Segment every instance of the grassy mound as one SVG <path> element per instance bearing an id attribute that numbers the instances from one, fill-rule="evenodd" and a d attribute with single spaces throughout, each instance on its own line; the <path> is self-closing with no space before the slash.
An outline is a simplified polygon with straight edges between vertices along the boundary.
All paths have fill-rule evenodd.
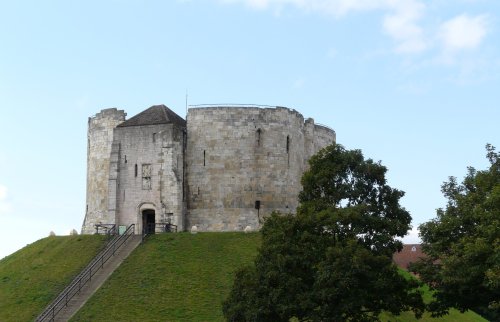
<path id="1" fill-rule="evenodd" d="M 488 322 L 477 314 L 475 312 L 469 311 L 462 314 L 458 310 L 454 309 L 450 309 L 449 314 L 440 318 L 432 318 L 430 313 L 425 313 L 421 319 L 417 320 L 412 312 L 402 312 L 399 316 L 395 316 L 389 313 L 382 313 L 380 317 L 382 321 L 393 322 L 409 322 L 413 321 L 417 322 L 436 322 L 440 321 L 449 322 Z M 424 302 L 429 303 L 432 299 L 432 294 L 427 285 L 425 285 L 422 287 Z M 405 275 L 407 279 L 408 278 L 414 278 L 411 274 L 404 270 L 400 270 L 401 274 Z"/>
<path id="2" fill-rule="evenodd" d="M 255 256 L 260 239 L 259 234 L 227 233 L 200 233 L 193 235 L 184 233 L 150 236 L 146 242 L 138 247 L 122 264 L 118 269 L 77 314 L 71 321 L 223 321 L 221 304 L 227 295 L 232 284 L 234 271 L 242 265 L 250 263 Z"/>
<path id="3" fill-rule="evenodd" d="M 77 314 L 71 321 L 223 321 L 221 305 L 231 288 L 235 270 L 244 265 L 251 263 L 257 252 L 257 248 L 260 243 L 260 235 L 256 233 L 247 234 L 239 233 L 200 233 L 193 235 L 185 233 L 152 236 L 135 250 Z M 102 236 L 69 236 L 67 237 L 51 237 L 40 240 L 5 258 L 0 261 L 0 321 L 29 321 L 34 319 L 40 312 L 98 251 L 102 247 L 105 240 Z M 450 315 L 434 320 L 427 313 L 421 321 L 486 321 L 473 312 L 462 314 L 455 310 L 451 310 Z M 382 321 L 417 321 L 412 313 L 406 312 L 398 316 L 382 314 Z M 426 290 L 426 298 L 430 300 L 430 293 Z"/>
<path id="4" fill-rule="evenodd" d="M 14 253 L 0 260 L 0 321 L 32 321 L 55 297 L 87 263 L 91 260 L 104 244 L 105 240 L 103 236 L 59 236 L 45 238 L 33 243 Z"/>
<path id="5" fill-rule="evenodd" d="M 260 239 L 259 234 L 227 233 L 200 233 L 193 235 L 186 233 L 159 235 L 152 236 L 143 244 L 139 246 L 102 287 L 77 314 L 71 321 L 223 321 L 221 305 L 232 285 L 233 272 L 243 265 L 251 263 L 256 254 Z M 438 319 L 431 319 L 427 314 L 421 321 L 486 321 L 472 312 L 461 314 L 453 309 L 449 316 Z M 412 313 L 406 312 L 399 316 L 384 314 L 380 317 L 385 321 L 417 321 Z M 430 294 L 427 289 L 426 297 L 430 300 Z"/>

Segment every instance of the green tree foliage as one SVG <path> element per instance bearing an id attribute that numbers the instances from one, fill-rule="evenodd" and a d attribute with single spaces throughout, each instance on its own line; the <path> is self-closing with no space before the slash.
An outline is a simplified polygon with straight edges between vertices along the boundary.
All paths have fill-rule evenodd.
<path id="1" fill-rule="evenodd" d="M 476 171 L 473 167 L 468 167 L 468 172 L 462 183 L 458 184 L 456 178 L 452 177 L 442 185 L 442 191 L 448 201 L 445 209 L 438 209 L 436 218 L 420 226 L 420 235 L 423 241 L 423 250 L 429 257 L 411 268 L 420 274 L 423 280 L 429 284 L 434 290 L 434 301 L 429 305 L 435 316 L 446 314 L 448 308 L 455 307 L 462 311 L 472 309 L 493 320 L 500 320 L 500 310 L 499 306 L 500 296 L 500 157 L 492 145 L 486 145 L 487 157 L 491 166 L 485 171 Z"/>
<path id="2" fill-rule="evenodd" d="M 383 310 L 396 314 L 404 310 L 414 309 L 416 316 L 421 316 L 423 305 L 421 294 L 417 289 L 418 282 L 406 279 L 400 275 L 392 261 L 392 253 L 403 246 L 394 237 L 406 235 L 411 219 L 410 214 L 398 204 L 404 192 L 388 187 L 385 178 L 386 168 L 379 163 L 364 159 L 360 150 L 346 150 L 340 145 L 331 145 L 310 159 L 310 168 L 302 178 L 303 190 L 300 196 L 301 205 L 295 215 L 272 214 L 265 222 L 262 229 L 262 245 L 253 266 L 246 267 L 237 272 L 233 288 L 222 308 L 227 321 L 289 321 L 292 317 L 302 321 L 377 321 L 379 313 Z"/>

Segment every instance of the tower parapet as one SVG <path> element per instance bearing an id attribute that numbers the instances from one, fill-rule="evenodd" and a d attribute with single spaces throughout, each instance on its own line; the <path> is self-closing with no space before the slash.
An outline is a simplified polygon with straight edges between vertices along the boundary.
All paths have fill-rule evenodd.
<path id="1" fill-rule="evenodd" d="M 113 134 L 114 128 L 125 120 L 127 114 L 122 110 L 117 110 L 116 107 L 102 110 L 94 116 L 88 118 L 87 173 L 86 208 L 84 221 L 82 227 L 82 233 L 89 234 L 94 232 L 94 225 L 99 222 L 106 223 L 114 223 L 115 218 L 109 218 L 108 211 L 108 202 L 109 194 L 108 187 L 111 151 L 113 139 Z"/>

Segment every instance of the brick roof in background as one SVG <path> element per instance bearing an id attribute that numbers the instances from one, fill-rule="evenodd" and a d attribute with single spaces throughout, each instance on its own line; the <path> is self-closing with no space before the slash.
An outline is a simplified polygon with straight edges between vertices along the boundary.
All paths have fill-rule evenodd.
<path id="1" fill-rule="evenodd" d="M 394 253 L 393 260 L 396 264 L 398 266 L 404 269 L 407 269 L 409 264 L 417 261 L 421 258 L 425 258 L 426 255 L 422 252 L 422 246 L 419 244 L 404 244 L 401 252 Z"/>
<path id="2" fill-rule="evenodd" d="M 164 105 L 155 105 L 134 116 L 128 120 L 118 125 L 118 127 L 140 126 L 145 125 L 168 124 L 173 123 L 185 127 L 187 122 L 181 117 Z"/>

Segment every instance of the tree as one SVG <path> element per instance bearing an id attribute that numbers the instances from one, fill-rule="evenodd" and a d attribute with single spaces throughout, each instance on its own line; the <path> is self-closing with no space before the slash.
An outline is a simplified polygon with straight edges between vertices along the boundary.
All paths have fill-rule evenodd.
<path id="1" fill-rule="evenodd" d="M 448 201 L 445 209 L 438 209 L 436 218 L 419 226 L 423 245 L 423 251 L 427 254 L 428 258 L 412 266 L 412 270 L 419 273 L 423 280 L 429 284 L 434 291 L 434 300 L 430 305 L 429 309 L 433 311 L 434 316 L 440 316 L 447 313 L 448 308 L 453 307 L 458 308 L 461 312 L 471 309 L 484 315 L 491 320 L 500 320 L 500 310 L 499 306 L 500 296 L 500 158 L 494 147 L 488 144 L 486 148 L 490 165 L 488 169 L 483 171 L 477 171 L 470 166 L 462 183 L 458 184 L 456 178 L 452 177 L 442 185 L 442 191 Z"/>
<path id="2" fill-rule="evenodd" d="M 404 236 L 410 227 L 411 215 L 398 204 L 403 192 L 388 186 L 385 179 L 386 168 L 370 159 L 365 160 L 360 150 L 346 150 L 340 145 L 330 145 L 311 158 L 310 168 L 302 178 L 303 190 L 299 197 L 301 203 L 296 215 L 272 214 L 265 222 L 261 230 L 262 243 L 254 265 L 244 268 L 237 272 L 233 288 L 223 306 L 224 315 L 228 321 L 288 321 L 293 317 L 301 321 L 377 321 L 381 311 L 385 310 L 397 314 L 404 310 L 413 309 L 418 317 L 423 309 L 421 294 L 417 289 L 419 283 L 414 280 L 407 280 L 400 275 L 392 261 L 392 254 L 403 246 L 395 236 Z"/>

